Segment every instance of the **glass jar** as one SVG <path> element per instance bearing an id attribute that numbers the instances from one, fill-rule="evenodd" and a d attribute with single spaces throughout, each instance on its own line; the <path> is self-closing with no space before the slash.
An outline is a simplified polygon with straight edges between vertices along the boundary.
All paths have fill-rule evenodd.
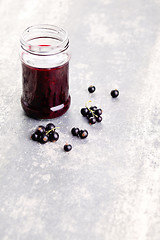
<path id="1" fill-rule="evenodd" d="M 23 87 L 21 99 L 21 103 L 24 110 L 29 117 L 41 119 L 49 119 L 57 117 L 65 113 L 68 109 L 70 105 L 69 84 L 69 62 L 70 58 L 69 47 L 69 40 L 66 32 L 62 29 L 58 27 L 53 25 L 44 24 L 28 27 L 23 33 L 20 40 L 21 46 L 20 56 L 22 65 L 22 87 Z"/>

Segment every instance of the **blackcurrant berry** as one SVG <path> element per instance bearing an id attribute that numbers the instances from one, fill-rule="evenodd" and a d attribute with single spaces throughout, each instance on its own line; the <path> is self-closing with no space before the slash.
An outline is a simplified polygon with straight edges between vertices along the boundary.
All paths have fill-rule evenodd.
<path id="1" fill-rule="evenodd" d="M 87 115 L 87 117 L 88 119 L 92 117 L 93 117 L 93 113 L 90 111 Z"/>
<path id="2" fill-rule="evenodd" d="M 100 116 L 96 117 L 96 121 L 99 122 L 103 121 L 102 120 L 102 118 L 103 117 Z"/>
<path id="3" fill-rule="evenodd" d="M 94 111 L 98 108 L 96 106 L 92 106 L 91 105 L 90 110 Z"/>
<path id="4" fill-rule="evenodd" d="M 31 139 L 34 141 L 38 141 L 39 139 L 39 134 L 36 132 L 31 135 Z"/>
<path id="5" fill-rule="evenodd" d="M 64 147 L 64 151 L 68 152 L 72 149 L 72 145 L 70 144 L 65 144 Z"/>
<path id="6" fill-rule="evenodd" d="M 38 126 L 37 130 L 36 131 L 40 133 L 45 133 L 45 127 L 43 126 Z"/>
<path id="7" fill-rule="evenodd" d="M 96 109 L 95 111 L 95 115 L 100 116 L 102 113 L 102 109 Z"/>
<path id="8" fill-rule="evenodd" d="M 89 124 L 91 125 L 96 123 L 96 121 L 95 117 L 91 117 L 90 119 L 89 117 Z"/>
<path id="9" fill-rule="evenodd" d="M 78 135 L 79 137 L 81 134 L 82 130 L 79 130 Z"/>
<path id="10" fill-rule="evenodd" d="M 92 86 L 92 85 L 88 87 L 88 91 L 91 93 L 92 93 L 96 90 L 95 86 Z"/>
<path id="11" fill-rule="evenodd" d="M 81 139 L 83 139 L 87 137 L 88 135 L 88 131 L 86 130 L 81 130 L 79 135 Z"/>
<path id="12" fill-rule="evenodd" d="M 52 142 L 56 142 L 59 138 L 59 134 L 57 132 L 53 131 L 52 130 L 49 134 L 49 140 Z"/>
<path id="13" fill-rule="evenodd" d="M 79 134 L 79 128 L 75 128 L 75 127 L 71 129 L 71 132 L 73 136 L 78 136 Z"/>
<path id="14" fill-rule="evenodd" d="M 42 136 L 40 140 L 38 141 L 42 144 L 44 144 L 48 142 L 48 136 L 44 133 L 42 133 Z"/>
<path id="15" fill-rule="evenodd" d="M 41 141 L 43 134 L 45 134 L 45 132 L 41 132 L 38 130 L 34 133 L 38 135 L 37 140 L 38 142 L 42 142 Z"/>
<path id="16" fill-rule="evenodd" d="M 88 108 L 82 108 L 81 111 L 81 113 L 84 117 L 87 116 L 88 112 L 89 112 Z"/>
<path id="17" fill-rule="evenodd" d="M 112 90 L 110 94 L 111 94 L 112 98 L 114 98 L 118 97 L 119 93 L 120 92 L 116 89 L 114 90 Z"/>
<path id="18" fill-rule="evenodd" d="M 55 128 L 55 125 L 51 123 L 48 123 L 46 126 L 45 131 L 48 131 Z"/>

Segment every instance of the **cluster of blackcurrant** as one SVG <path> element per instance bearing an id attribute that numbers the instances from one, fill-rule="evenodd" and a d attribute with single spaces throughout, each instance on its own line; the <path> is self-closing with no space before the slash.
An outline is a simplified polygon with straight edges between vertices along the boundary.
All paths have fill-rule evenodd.
<path id="1" fill-rule="evenodd" d="M 55 125 L 51 123 L 49 123 L 45 126 L 47 127 L 42 126 L 38 126 L 38 127 L 35 132 L 31 135 L 31 139 L 40 143 L 43 144 L 47 143 L 48 141 L 55 142 L 59 139 L 59 134 L 54 130 L 58 127 L 55 127 Z"/>
<path id="2" fill-rule="evenodd" d="M 86 130 L 80 130 L 79 128 L 75 128 L 75 127 L 71 129 L 71 132 L 73 136 L 76 136 L 82 138 L 80 139 L 85 139 L 88 135 L 88 131 Z"/>
<path id="3" fill-rule="evenodd" d="M 91 125 L 96 123 L 97 122 L 101 122 L 102 120 L 102 115 L 101 117 L 102 113 L 102 109 L 99 108 L 99 109 L 95 106 L 91 106 L 90 108 L 86 107 L 81 109 L 81 113 L 85 118 L 86 116 L 90 125 L 91 123 Z"/>
<path id="4" fill-rule="evenodd" d="M 31 139 L 38 142 L 42 144 L 44 144 L 49 141 L 54 142 L 56 142 L 59 138 L 59 134 L 54 130 L 58 127 L 55 127 L 55 125 L 51 123 L 49 123 L 45 126 L 47 127 L 42 126 L 38 126 L 38 127 L 35 132 L 31 135 Z M 87 105 L 86 107 L 81 109 L 81 114 L 88 119 L 89 124 L 94 124 L 97 122 L 101 122 L 102 120 L 102 109 L 99 108 L 99 109 L 95 106 L 91 106 L 90 109 Z M 81 130 L 78 128 L 73 127 L 71 130 L 72 135 L 75 136 L 82 138 L 80 139 L 85 139 L 88 135 L 88 131 L 86 130 Z M 119 92 L 116 88 L 115 90 L 112 90 L 111 93 L 110 93 L 113 98 L 117 98 L 119 96 Z M 64 151 L 68 152 L 72 149 L 72 145 L 70 144 L 65 144 L 64 147 Z M 96 90 L 95 86 L 90 86 L 88 89 L 89 92 L 92 93 Z"/>

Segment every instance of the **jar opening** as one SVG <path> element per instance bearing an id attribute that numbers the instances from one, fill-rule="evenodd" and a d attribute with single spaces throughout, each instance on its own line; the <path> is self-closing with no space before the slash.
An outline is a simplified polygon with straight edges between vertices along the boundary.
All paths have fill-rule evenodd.
<path id="1" fill-rule="evenodd" d="M 26 51 L 32 54 L 39 55 L 52 55 L 57 54 L 66 50 L 69 46 L 69 41 L 67 33 L 61 28 L 53 25 L 44 24 L 40 25 L 32 26 L 26 29 L 23 33 L 20 40 L 21 44 L 21 47 Z"/>

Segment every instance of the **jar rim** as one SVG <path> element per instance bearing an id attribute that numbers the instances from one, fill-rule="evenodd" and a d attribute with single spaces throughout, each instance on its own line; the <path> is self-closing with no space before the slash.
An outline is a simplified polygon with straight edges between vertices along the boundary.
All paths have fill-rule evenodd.
<path id="1" fill-rule="evenodd" d="M 24 30 L 22 34 L 20 39 L 21 47 L 26 51 L 32 54 L 37 55 L 46 56 L 50 55 L 54 55 L 62 52 L 66 50 L 69 46 L 69 41 L 67 32 L 62 28 L 55 25 L 45 24 L 40 24 L 38 25 L 34 25 L 29 27 Z M 55 43 L 57 44 L 45 44 L 39 45 L 30 43 L 30 41 L 38 39 L 42 39 L 42 38 L 58 40 L 59 41 Z M 40 33 L 43 35 L 45 36 L 41 36 Z M 48 36 L 45 35 L 48 34 Z"/>

